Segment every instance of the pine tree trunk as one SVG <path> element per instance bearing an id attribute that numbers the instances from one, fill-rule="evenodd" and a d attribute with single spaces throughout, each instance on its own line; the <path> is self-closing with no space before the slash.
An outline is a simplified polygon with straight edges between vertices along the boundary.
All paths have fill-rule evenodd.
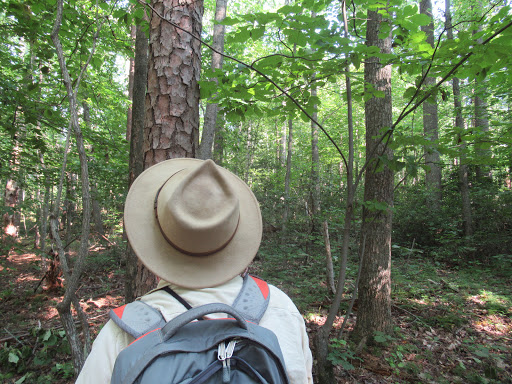
<path id="1" fill-rule="evenodd" d="M 200 42 L 190 35 L 201 36 L 203 9 L 203 0 L 153 0 L 151 4 L 153 9 L 150 24 L 148 78 L 145 108 L 145 123 L 143 148 L 144 156 L 144 170 L 162 161 L 173 158 L 192 158 L 196 156 L 199 132 L 199 83 L 201 64 Z M 142 294 L 155 287 L 157 279 L 139 262 L 136 283 L 136 295 Z M 167 20 L 180 27 L 180 29 L 170 24 Z"/>
<path id="2" fill-rule="evenodd" d="M 365 82 L 371 84 L 375 89 L 384 92 L 384 97 L 373 97 L 365 103 L 366 145 L 366 158 L 367 166 L 365 176 L 364 198 L 365 204 L 363 210 L 361 238 L 366 240 L 360 280 L 358 288 L 359 294 L 357 323 L 354 331 L 358 339 L 371 341 L 376 331 L 388 333 L 392 332 L 391 303 L 391 234 L 393 195 L 394 182 L 392 170 L 381 164 L 378 159 L 381 155 L 391 159 L 392 152 L 388 145 L 389 135 L 385 140 L 380 140 L 386 129 L 392 126 L 391 79 L 391 65 L 383 66 L 377 57 L 371 57 L 366 60 L 364 72 Z M 368 11 L 368 20 L 366 33 L 367 45 L 379 47 L 381 53 L 391 53 L 391 37 L 379 38 L 381 24 L 386 22 L 377 11 Z M 371 203 L 378 203 L 379 207 L 371 207 Z"/>
<path id="3" fill-rule="evenodd" d="M 182 30 L 176 28 L 164 20 L 160 16 L 166 17 L 171 22 L 196 36 L 201 36 L 203 8 L 203 1 L 189 0 L 153 0 L 152 5 L 158 14 L 152 13 L 150 24 L 148 79 L 145 109 L 144 154 L 144 169 L 167 159 L 186 157 L 195 157 L 198 143 L 199 121 L 199 81 L 201 65 L 200 42 Z"/>

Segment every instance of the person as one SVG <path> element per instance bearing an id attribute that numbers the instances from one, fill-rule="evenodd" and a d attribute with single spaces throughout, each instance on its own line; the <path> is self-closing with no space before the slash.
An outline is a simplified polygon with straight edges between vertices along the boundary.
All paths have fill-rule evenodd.
<path id="1" fill-rule="evenodd" d="M 234 174 L 210 160 L 180 158 L 161 162 L 144 171 L 133 183 L 126 198 L 124 217 L 127 236 L 134 251 L 143 264 L 159 278 L 158 287 L 138 299 L 160 311 L 166 322 L 185 311 L 185 307 L 162 288 L 168 286 L 193 307 L 209 303 L 219 303 L 232 304 L 242 286 L 243 275 L 259 249 L 262 233 L 262 221 L 258 201 L 248 186 Z M 288 377 L 291 384 L 312 383 L 312 358 L 304 321 L 293 302 L 284 292 L 269 284 L 270 297 L 269 304 L 259 324 L 273 331 L 277 336 L 284 358 Z M 112 372 L 117 355 L 135 339 L 109 320 L 97 336 L 90 353 L 77 379 L 76 384 L 93 384 L 110 383 Z M 209 317 L 224 317 L 221 313 Z"/>

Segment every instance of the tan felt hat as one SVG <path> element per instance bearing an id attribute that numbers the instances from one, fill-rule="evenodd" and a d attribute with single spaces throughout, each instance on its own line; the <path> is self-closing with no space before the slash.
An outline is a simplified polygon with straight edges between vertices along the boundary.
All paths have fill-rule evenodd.
<path id="1" fill-rule="evenodd" d="M 174 284 L 191 289 L 218 286 L 244 271 L 256 254 L 260 245 L 262 232 L 262 220 L 258 202 L 249 187 L 234 174 L 211 161 L 186 158 L 180 158 L 161 162 L 145 170 L 133 183 L 127 196 L 124 213 L 125 227 L 128 238 L 136 254 L 146 267 L 159 277 Z"/>

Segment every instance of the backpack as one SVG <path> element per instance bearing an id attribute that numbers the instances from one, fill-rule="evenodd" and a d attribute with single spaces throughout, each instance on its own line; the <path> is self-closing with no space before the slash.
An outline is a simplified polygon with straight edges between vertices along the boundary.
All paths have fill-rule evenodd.
<path id="1" fill-rule="evenodd" d="M 200 384 L 215 383 L 289 383 L 287 376 L 283 356 L 276 335 L 270 330 L 258 325 L 268 305 L 269 299 L 269 291 L 267 283 L 250 275 L 246 275 L 240 292 L 232 305 L 213 303 L 192 308 L 166 323 L 159 311 L 140 301 L 125 305 L 110 312 L 111 319 L 124 330 L 137 339 L 120 353 L 116 359 L 111 380 L 111 384 L 150 383 Z M 227 313 L 230 318 L 202 320 L 203 317 L 215 313 Z"/>

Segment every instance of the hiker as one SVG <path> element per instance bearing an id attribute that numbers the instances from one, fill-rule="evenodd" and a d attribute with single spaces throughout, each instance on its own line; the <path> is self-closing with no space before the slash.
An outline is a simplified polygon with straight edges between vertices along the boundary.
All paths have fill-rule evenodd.
<path id="1" fill-rule="evenodd" d="M 157 288 L 138 299 L 160 312 L 166 322 L 186 311 L 186 304 L 195 307 L 210 303 L 221 303 L 232 305 L 237 298 L 245 280 L 243 276 L 259 248 L 262 234 L 262 220 L 258 202 L 249 187 L 234 174 L 211 161 L 212 160 L 185 159 L 173 159 L 158 163 L 145 171 L 134 181 L 127 196 L 124 215 L 126 233 L 134 251 L 143 264 L 160 279 Z M 276 287 L 269 285 L 264 293 L 268 300 L 268 306 L 262 315 L 259 325 L 273 332 L 277 337 L 284 361 L 288 379 L 291 384 L 312 383 L 312 358 L 303 318 L 289 297 Z M 98 335 L 76 383 L 110 383 L 116 358 L 135 338 L 126 332 L 111 319 L 107 323 Z M 225 318 L 226 314 L 209 314 L 207 318 Z M 250 279 L 260 285 L 261 279 Z M 174 293 L 179 299 L 174 298 L 169 292 Z"/>

